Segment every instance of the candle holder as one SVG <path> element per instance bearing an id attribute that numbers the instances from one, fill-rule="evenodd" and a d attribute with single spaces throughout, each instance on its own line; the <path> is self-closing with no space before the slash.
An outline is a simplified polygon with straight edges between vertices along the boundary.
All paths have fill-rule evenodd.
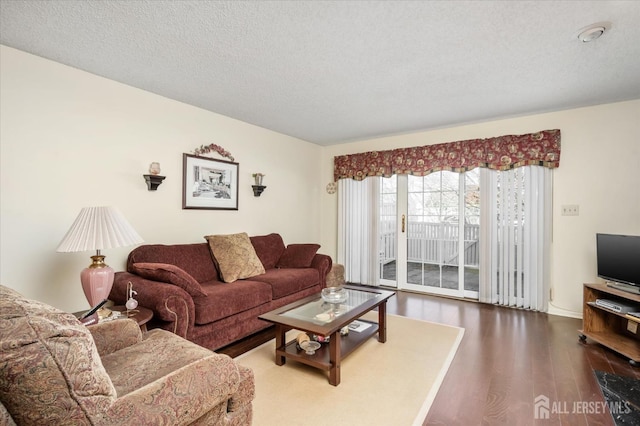
<path id="1" fill-rule="evenodd" d="M 157 190 L 158 187 L 166 177 L 164 176 L 145 174 L 143 176 L 147 184 L 148 188 L 149 191 L 153 191 Z"/>
<path id="2" fill-rule="evenodd" d="M 255 198 L 256 197 L 260 197 L 260 196 L 266 187 L 267 186 L 259 185 L 252 185 L 253 190 Z"/>

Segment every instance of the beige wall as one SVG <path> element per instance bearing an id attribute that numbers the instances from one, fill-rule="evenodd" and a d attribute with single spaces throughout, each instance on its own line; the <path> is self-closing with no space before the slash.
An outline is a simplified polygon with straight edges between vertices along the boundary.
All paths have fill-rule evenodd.
<path id="1" fill-rule="evenodd" d="M 287 242 L 320 242 L 321 251 L 335 258 L 337 226 L 337 196 L 325 193 L 324 186 L 332 180 L 333 155 L 531 132 L 555 128 L 562 129 L 562 160 L 554 176 L 554 236 L 552 258 L 552 285 L 555 295 L 550 312 L 577 316 L 581 310 L 582 282 L 595 281 L 595 232 L 640 234 L 640 100 L 375 139 L 325 148 L 171 100 L 0 45 L 0 282 L 29 296 L 69 311 L 84 309 L 87 304 L 79 284 L 79 271 L 90 263 L 89 253 L 55 253 L 55 248 L 83 206 L 116 205 L 148 243 L 200 242 L 204 234 L 244 232 L 254 235 L 278 231 Z M 182 154 L 208 143 L 217 143 L 232 153 L 240 165 L 239 211 L 198 211 L 181 209 L 182 179 Z M 159 161 L 167 178 L 155 193 L 148 191 L 142 177 L 151 161 Z M 109 265 L 121 271 L 130 247 L 105 251 Z M 254 198 L 250 187 L 252 172 L 264 172 L 267 188 L 260 198 Z M 580 217 L 566 217 L 559 215 L 562 204 L 579 204 Z"/>
<path id="2" fill-rule="evenodd" d="M 0 209 L 0 283 L 67 311 L 83 310 L 87 305 L 79 283 L 79 272 L 90 263 L 90 253 L 56 253 L 55 249 L 83 206 L 113 205 L 119 208 L 147 243 L 204 242 L 203 235 L 246 231 L 251 235 L 280 232 L 286 243 L 319 242 L 321 147 L 165 98 L 0 45 Z M 182 210 L 182 154 L 191 152 L 200 145 L 215 143 L 228 150 L 239 164 L 239 211 Z M 160 162 L 165 180 L 155 193 L 148 191 L 142 176 L 152 161 Z M 117 270 L 122 270 L 130 247 L 105 251 L 106 261 Z M 264 172 L 266 189 L 260 198 L 254 197 L 251 187 L 253 172 Z"/>
<path id="3" fill-rule="evenodd" d="M 345 154 L 402 147 L 417 146 L 477 138 L 484 138 L 510 134 L 520 134 L 555 128 L 561 129 L 562 137 L 561 165 L 554 173 L 552 266 L 551 285 L 555 296 L 548 312 L 573 316 L 581 315 L 582 283 L 597 281 L 595 261 L 595 232 L 604 232 L 640 235 L 640 100 L 632 101 L 496 121 L 376 139 L 329 147 L 323 151 L 323 179 L 325 183 L 332 180 L 333 156 Z M 324 249 L 333 256 L 336 252 L 337 196 L 324 193 L 322 197 L 324 231 L 321 243 Z M 561 205 L 578 204 L 581 212 L 578 217 L 560 216 Z"/>

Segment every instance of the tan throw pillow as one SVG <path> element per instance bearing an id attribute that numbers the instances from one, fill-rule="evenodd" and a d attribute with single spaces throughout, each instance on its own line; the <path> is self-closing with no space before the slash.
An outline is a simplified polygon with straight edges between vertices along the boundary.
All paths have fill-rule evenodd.
<path id="1" fill-rule="evenodd" d="M 265 270 L 263 265 L 257 255 L 247 233 L 240 233 L 238 234 L 205 236 L 223 281 L 229 283 L 242 279 L 264 274 Z"/>

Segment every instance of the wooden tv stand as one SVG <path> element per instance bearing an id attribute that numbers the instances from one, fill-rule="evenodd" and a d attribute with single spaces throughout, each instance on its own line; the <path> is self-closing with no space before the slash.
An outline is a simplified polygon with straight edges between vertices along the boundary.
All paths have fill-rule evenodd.
<path id="1" fill-rule="evenodd" d="M 579 338 L 584 343 L 587 337 L 600 344 L 627 357 L 631 365 L 640 366 L 640 319 L 631 318 L 624 313 L 619 313 L 601 306 L 596 305 L 596 299 L 607 299 L 638 306 L 636 311 L 640 311 L 640 295 L 627 292 L 610 287 L 605 284 L 584 284 L 583 295 L 583 329 L 579 331 Z M 631 327 L 635 332 L 628 330 L 630 320 Z"/>

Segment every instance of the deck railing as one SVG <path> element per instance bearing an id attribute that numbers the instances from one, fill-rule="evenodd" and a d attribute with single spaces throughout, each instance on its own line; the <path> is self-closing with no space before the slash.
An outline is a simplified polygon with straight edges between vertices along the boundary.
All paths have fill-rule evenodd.
<path id="1" fill-rule="evenodd" d="M 459 224 L 442 222 L 438 223 L 410 222 L 407 227 L 407 253 L 408 261 L 444 265 L 458 265 L 459 234 Z M 383 264 L 396 260 L 397 256 L 396 237 L 396 221 L 380 221 L 380 259 Z M 479 250 L 478 246 L 479 236 L 479 225 L 466 224 L 464 228 L 464 266 L 477 266 L 479 262 Z"/>

